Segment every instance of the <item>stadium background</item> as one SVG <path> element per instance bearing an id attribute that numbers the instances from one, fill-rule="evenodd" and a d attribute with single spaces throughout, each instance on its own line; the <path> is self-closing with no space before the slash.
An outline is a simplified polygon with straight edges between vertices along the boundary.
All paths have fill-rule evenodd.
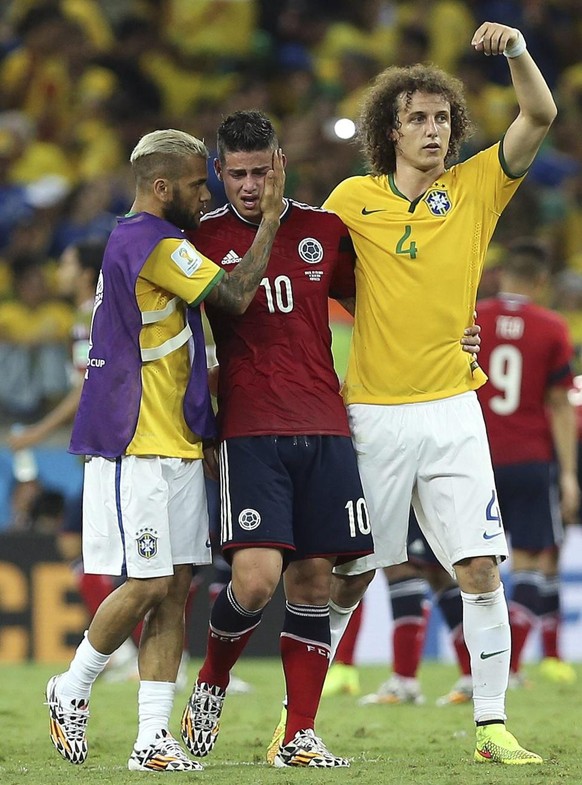
<path id="1" fill-rule="evenodd" d="M 68 389 L 67 338 L 73 308 L 56 295 L 55 261 L 69 242 L 107 236 L 115 216 L 131 204 L 132 183 L 126 160 L 139 135 L 158 127 L 178 127 L 204 138 L 212 149 L 215 129 L 223 115 L 238 108 L 259 107 L 274 117 L 288 159 L 288 195 L 318 205 L 340 179 L 363 170 L 358 150 L 338 119 L 355 121 L 360 95 L 374 74 L 387 65 L 430 60 L 459 75 L 465 82 L 470 109 L 478 130 L 461 154 L 465 156 L 496 141 L 516 112 L 504 60 L 473 55 L 468 49 L 472 31 L 486 18 L 520 27 L 554 94 L 561 113 L 525 183 L 500 221 L 488 260 L 483 291 L 495 289 L 496 262 L 508 238 L 528 234 L 544 240 L 551 248 L 555 271 L 546 302 L 568 318 L 577 348 L 578 373 L 582 373 L 582 65 L 582 8 L 578 0 L 471 0 L 201 0 L 3 0 L 0 13 L 0 437 L 0 661 L 68 659 L 85 622 L 67 565 L 59 562 L 52 541 L 62 498 L 72 497 L 81 485 L 81 464 L 66 452 L 67 431 L 60 432 L 33 452 L 42 503 L 17 516 L 12 505 L 15 486 L 12 455 L 5 446 L 6 433 L 17 423 L 33 423 Z M 564 655 L 571 660 L 582 658 L 582 536 L 578 525 L 569 531 L 563 561 L 565 616 Z M 370 588 L 357 655 L 361 662 L 385 661 L 389 650 L 390 613 L 381 576 Z M 270 611 L 271 623 L 253 639 L 249 654 L 277 654 L 279 599 Z M 332 306 L 334 350 L 340 377 L 345 366 L 350 326 Z M 426 653 L 446 660 L 451 654 L 437 614 L 431 623 Z M 207 606 L 198 600 L 192 628 L 204 624 Z M 210 177 L 214 207 L 224 202 L 219 182 Z M 535 639 L 528 648 L 529 658 L 538 656 Z"/>

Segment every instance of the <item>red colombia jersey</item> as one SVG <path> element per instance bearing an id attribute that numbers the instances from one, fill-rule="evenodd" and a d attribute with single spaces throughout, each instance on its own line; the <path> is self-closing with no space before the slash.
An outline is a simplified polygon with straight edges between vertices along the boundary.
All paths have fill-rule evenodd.
<path id="1" fill-rule="evenodd" d="M 559 385 L 569 389 L 573 383 L 570 365 L 573 349 L 565 321 L 555 312 L 532 303 L 525 297 L 503 294 L 495 298 L 479 301 L 477 305 L 482 342 L 478 362 L 488 375 L 490 381 L 477 391 L 483 409 L 494 465 L 504 465 L 522 462 L 551 460 L 553 456 L 553 441 L 545 406 L 546 391 L 551 387 Z"/>
<path id="2" fill-rule="evenodd" d="M 213 332 L 220 369 L 218 389 L 218 424 L 221 438 L 258 435 L 291 435 L 304 434 L 349 435 L 347 417 L 332 359 L 327 297 L 348 297 L 354 294 L 354 253 L 347 229 L 335 214 L 286 199 L 286 204 L 265 275 L 251 304 L 244 315 L 234 316 L 205 304 L 206 310 Z M 257 227 L 240 216 L 228 205 L 204 216 L 200 228 L 188 235 L 198 250 L 229 272 L 235 267 L 253 242 Z"/>

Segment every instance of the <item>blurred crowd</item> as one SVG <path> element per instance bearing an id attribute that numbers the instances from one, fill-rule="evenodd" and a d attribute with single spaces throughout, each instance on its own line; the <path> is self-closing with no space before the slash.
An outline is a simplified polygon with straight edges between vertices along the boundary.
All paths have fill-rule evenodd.
<path id="1" fill-rule="evenodd" d="M 567 316 L 577 345 L 582 346 L 582 117 L 582 7 L 579 0 L 255 0 L 4 0 L 0 7 L 0 393 L 0 423 L 31 422 L 67 391 L 68 342 L 74 307 L 57 289 L 55 262 L 71 243 L 107 237 L 116 216 L 128 210 L 134 190 L 127 159 L 139 136 L 156 128 L 177 127 L 204 139 L 213 150 L 215 130 L 224 115 L 239 108 L 262 108 L 275 119 L 288 160 L 288 194 L 301 201 L 319 205 L 339 180 L 363 170 L 361 158 L 348 121 L 356 121 L 360 96 L 376 73 L 389 65 L 431 61 L 463 78 L 476 130 L 463 156 L 497 141 L 516 111 L 505 61 L 472 53 L 469 43 L 476 26 L 488 18 L 520 28 L 555 95 L 560 114 L 531 172 L 499 223 L 484 280 L 484 292 L 494 290 L 496 256 L 510 237 L 534 234 L 549 245 L 554 261 L 554 283 L 547 302 Z M 214 207 L 225 201 L 219 182 L 210 178 Z"/>

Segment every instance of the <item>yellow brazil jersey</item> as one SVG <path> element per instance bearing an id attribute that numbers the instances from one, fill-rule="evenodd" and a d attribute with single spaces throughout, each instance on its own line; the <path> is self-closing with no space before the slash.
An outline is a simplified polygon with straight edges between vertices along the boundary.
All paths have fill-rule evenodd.
<path id="1" fill-rule="evenodd" d="M 183 409 L 184 397 L 190 374 L 190 343 L 187 337 L 186 304 L 198 305 L 224 275 L 224 270 L 202 255 L 186 240 L 167 238 L 159 243 L 144 264 L 136 283 L 136 296 L 144 324 L 139 338 L 143 361 L 141 374 L 142 392 L 137 426 L 133 437 L 126 450 L 126 454 L 143 455 L 158 455 L 193 459 L 202 457 L 201 439 L 191 432 L 185 421 Z"/>
<path id="2" fill-rule="evenodd" d="M 15 344 L 33 346 L 38 344 L 59 343 L 64 343 L 68 340 L 74 319 L 74 309 L 64 301 L 49 299 L 35 308 L 30 307 L 18 300 L 7 300 L 0 303 L 0 339 Z"/>
<path id="3" fill-rule="evenodd" d="M 506 173 L 499 143 L 442 173 L 423 195 L 411 202 L 396 187 L 392 176 L 366 176 L 349 178 L 338 185 L 326 201 L 324 207 L 338 214 L 348 227 L 356 252 L 356 315 L 344 392 L 346 403 L 396 404 L 440 399 L 477 388 L 487 379 L 460 345 L 464 329 L 473 322 L 476 294 L 487 248 L 500 214 L 522 181 Z"/>

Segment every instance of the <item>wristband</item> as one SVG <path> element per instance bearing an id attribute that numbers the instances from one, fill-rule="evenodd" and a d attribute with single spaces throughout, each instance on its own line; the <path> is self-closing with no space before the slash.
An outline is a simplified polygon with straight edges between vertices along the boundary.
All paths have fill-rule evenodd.
<path id="1" fill-rule="evenodd" d="M 518 57 L 524 53 L 527 49 L 525 39 L 519 30 L 518 32 L 518 36 L 515 42 L 509 46 L 506 47 L 503 53 L 506 57 L 512 59 Z"/>

